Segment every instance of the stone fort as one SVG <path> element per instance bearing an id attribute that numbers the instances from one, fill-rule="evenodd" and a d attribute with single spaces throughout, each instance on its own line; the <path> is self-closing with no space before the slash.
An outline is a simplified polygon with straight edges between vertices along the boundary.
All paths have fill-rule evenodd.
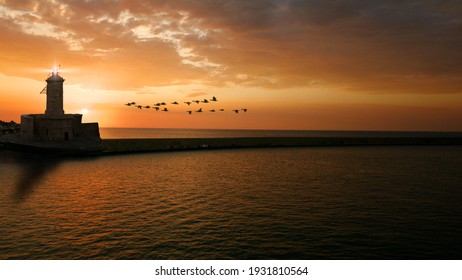
<path id="1" fill-rule="evenodd" d="M 26 114 L 21 116 L 20 139 L 27 141 L 39 140 L 42 141 L 57 141 L 62 142 L 84 140 L 100 140 L 99 128 L 98 123 L 82 123 L 82 114 L 65 114 L 63 107 L 63 84 L 65 80 L 60 76 L 58 70 L 53 70 L 52 74 L 46 80 L 47 84 L 46 89 L 46 109 L 44 114 Z"/>

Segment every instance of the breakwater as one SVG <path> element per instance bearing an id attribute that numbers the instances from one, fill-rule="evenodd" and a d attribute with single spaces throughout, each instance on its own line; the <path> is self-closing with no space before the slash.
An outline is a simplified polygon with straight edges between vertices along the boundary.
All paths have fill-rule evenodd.
<path id="1" fill-rule="evenodd" d="M 249 148 L 270 147 L 290 147 L 313 146 L 357 146 L 380 145 L 462 145 L 462 137 L 245 137 L 241 138 L 171 138 L 135 139 L 102 139 L 103 154 L 120 153 L 147 152 L 174 151 L 188 150 L 211 149 Z"/>

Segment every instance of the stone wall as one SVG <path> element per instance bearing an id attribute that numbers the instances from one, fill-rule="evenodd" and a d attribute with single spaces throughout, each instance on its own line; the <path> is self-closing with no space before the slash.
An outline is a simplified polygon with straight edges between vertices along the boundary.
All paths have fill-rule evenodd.
<path id="1" fill-rule="evenodd" d="M 37 127 L 38 135 L 41 140 L 50 141 L 69 141 L 74 139 L 73 115 L 65 115 L 58 117 L 50 117 L 46 115 L 40 115 L 36 117 L 35 127 Z"/>
<path id="2" fill-rule="evenodd" d="M 59 116 L 51 116 L 44 114 L 30 114 L 21 116 L 21 139 L 26 140 L 58 141 L 69 141 L 81 139 L 100 139 L 98 123 L 89 123 L 81 124 L 82 114 L 67 114 Z"/>
<path id="3" fill-rule="evenodd" d="M 33 140 L 34 138 L 34 131 L 35 115 L 21 115 L 21 124 L 20 135 L 21 139 L 26 140 Z"/>
<path id="4" fill-rule="evenodd" d="M 99 127 L 98 123 L 82 123 L 78 132 L 79 138 L 84 139 L 100 139 L 99 128 Z"/>

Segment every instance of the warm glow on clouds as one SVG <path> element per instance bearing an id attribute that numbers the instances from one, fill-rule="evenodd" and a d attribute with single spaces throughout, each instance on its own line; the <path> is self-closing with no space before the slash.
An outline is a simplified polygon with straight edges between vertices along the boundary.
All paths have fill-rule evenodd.
<path id="1" fill-rule="evenodd" d="M 65 110 L 70 113 L 86 111 L 84 121 L 99 121 L 101 126 L 138 127 L 183 127 L 289 129 L 462 130 L 462 100 L 462 4 L 458 1 L 314 1 L 283 0 L 242 1 L 130 1 L 118 0 L 84 1 L 70 0 L 26 1 L 0 0 L 0 56 L 1 104 L 0 119 L 18 121 L 20 114 L 44 111 L 45 96 L 38 94 L 45 84 L 44 79 L 53 66 L 60 64 L 65 83 Z M 183 101 L 208 98 L 216 95 L 220 102 L 204 105 L 204 110 L 223 108 L 229 112 L 187 115 L 188 106 Z M 178 106 L 170 105 L 168 113 L 129 108 L 123 104 L 131 101 L 150 106 L 157 102 L 181 102 Z M 248 114 L 231 114 L 231 109 L 249 107 Z M 200 104 L 190 108 L 197 111 Z"/>

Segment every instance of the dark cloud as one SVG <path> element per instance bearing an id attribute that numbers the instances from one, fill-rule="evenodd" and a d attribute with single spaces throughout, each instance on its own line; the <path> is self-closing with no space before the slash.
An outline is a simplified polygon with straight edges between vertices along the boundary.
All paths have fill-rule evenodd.
<path id="1" fill-rule="evenodd" d="M 207 84 L 222 86 L 232 84 L 273 88 L 325 85 L 365 91 L 436 93 L 460 93 L 462 89 L 462 20 L 462 3 L 458 1 L 370 1 L 362 0 L 344 1 L 298 0 L 226 1 L 87 1 L 65 0 L 53 2 L 45 1 L 6 1 L 4 6 L 25 13 L 2 17 L 2 34 L 11 40 L 18 40 L 10 46 L 1 46 L 2 55 L 7 57 L 7 63 L 1 66 L 0 70 L 6 73 L 15 60 L 40 64 L 39 59 L 31 57 L 50 49 L 58 49 L 61 56 L 82 67 L 110 68 L 111 72 L 102 74 L 117 88 L 164 85 L 174 82 L 186 83 L 199 80 Z M 41 35 L 23 34 L 21 22 L 46 23 L 54 25 L 55 36 L 51 38 Z"/>

